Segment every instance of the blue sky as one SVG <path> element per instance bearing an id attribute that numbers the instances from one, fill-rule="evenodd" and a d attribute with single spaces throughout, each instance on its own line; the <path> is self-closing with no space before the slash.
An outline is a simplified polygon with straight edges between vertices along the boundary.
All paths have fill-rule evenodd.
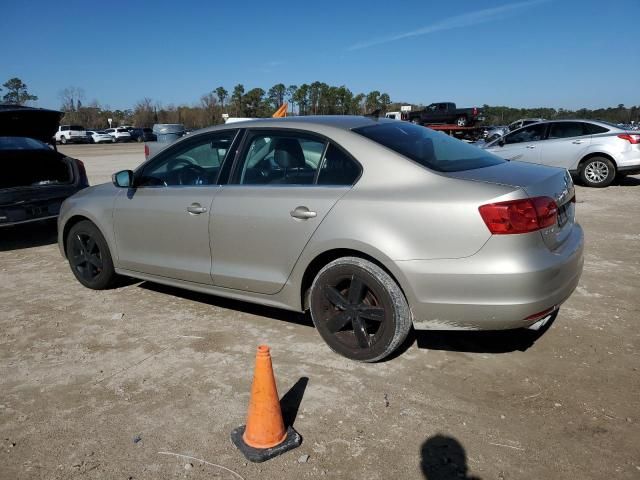
<path id="1" fill-rule="evenodd" d="M 348 87 L 355 93 L 379 90 L 388 93 L 394 101 L 423 102 L 454 101 L 463 106 L 490 104 L 528 107 L 539 106 L 574 108 L 640 104 L 640 37 L 638 0 L 599 1 L 595 0 L 469 1 L 341 1 L 227 2 L 205 1 L 104 2 L 99 6 L 93 2 L 59 1 L 6 2 L 0 9 L 0 83 L 18 75 L 39 98 L 38 107 L 59 108 L 59 91 L 73 85 L 85 90 L 85 103 L 94 99 L 113 108 L 128 108 L 145 96 L 166 104 L 195 104 L 201 95 L 222 84 L 229 91 L 237 84 L 267 89 L 275 83 L 300 84 L 317 80 Z"/>

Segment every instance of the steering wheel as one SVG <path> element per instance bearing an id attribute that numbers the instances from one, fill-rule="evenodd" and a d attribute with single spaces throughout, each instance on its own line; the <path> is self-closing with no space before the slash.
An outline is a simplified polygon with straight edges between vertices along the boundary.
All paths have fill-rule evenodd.
<path id="1" fill-rule="evenodd" d="M 177 178 L 180 185 L 201 185 L 205 183 L 206 175 L 206 170 L 200 166 L 195 164 L 188 164 L 181 168 L 178 172 Z"/>

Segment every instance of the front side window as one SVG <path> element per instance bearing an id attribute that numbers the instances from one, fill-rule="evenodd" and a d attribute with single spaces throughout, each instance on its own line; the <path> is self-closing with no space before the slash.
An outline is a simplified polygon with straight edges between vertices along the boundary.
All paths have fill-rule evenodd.
<path id="1" fill-rule="evenodd" d="M 584 124 L 580 122 L 555 122 L 551 124 L 548 136 L 548 139 L 558 139 L 576 137 L 590 134 L 583 128 Z"/>
<path id="2" fill-rule="evenodd" d="M 535 124 L 528 127 L 523 128 L 506 136 L 505 139 L 505 144 L 511 144 L 527 142 L 538 141 L 543 139 L 546 126 L 545 124 Z"/>
<path id="3" fill-rule="evenodd" d="M 504 160 L 486 151 L 467 144 L 442 133 L 409 123 L 393 122 L 386 122 L 370 126 L 357 128 L 353 131 L 418 163 L 430 169 L 442 172 L 450 172 L 475 169 L 501 164 Z"/>
<path id="4" fill-rule="evenodd" d="M 203 186 L 216 184 L 221 165 L 229 153 L 231 146 L 238 130 L 227 130 L 219 133 L 202 135 L 187 142 L 183 142 L 171 149 L 156 160 L 144 167 L 137 182 L 138 186 Z"/>
<path id="5" fill-rule="evenodd" d="M 325 147 L 325 141 L 309 135 L 294 133 L 270 133 L 257 133 L 251 136 L 241 166 L 238 183 L 244 185 L 259 185 L 282 184 L 304 185 L 313 184 Z"/>

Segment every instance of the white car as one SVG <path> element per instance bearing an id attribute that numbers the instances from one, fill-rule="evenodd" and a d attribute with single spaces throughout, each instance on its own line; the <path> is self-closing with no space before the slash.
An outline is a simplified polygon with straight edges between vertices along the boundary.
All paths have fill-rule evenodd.
<path id="1" fill-rule="evenodd" d="M 112 142 L 126 142 L 131 140 L 131 136 L 129 131 L 123 127 L 116 128 L 111 128 L 103 130 L 112 137 Z"/>
<path id="2" fill-rule="evenodd" d="M 640 134 L 620 128 L 615 125 L 600 121 L 584 120 L 554 120 L 535 123 L 513 131 L 485 145 L 485 149 L 505 159 L 546 165 L 564 168 L 580 178 L 585 185 L 593 187 L 605 187 L 611 184 L 617 175 L 631 175 L 640 173 Z"/>
<path id="3" fill-rule="evenodd" d="M 103 131 L 86 131 L 90 143 L 113 143 L 113 137 L 107 133 Z"/>
<path id="4" fill-rule="evenodd" d="M 87 143 L 87 135 L 84 127 L 77 125 L 60 125 L 57 131 L 54 136 L 56 143 L 66 144 L 69 143 Z"/>

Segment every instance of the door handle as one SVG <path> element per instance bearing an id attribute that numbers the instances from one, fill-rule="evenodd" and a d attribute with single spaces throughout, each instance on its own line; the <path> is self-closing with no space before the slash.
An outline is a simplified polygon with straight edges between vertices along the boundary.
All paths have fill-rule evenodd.
<path id="1" fill-rule="evenodd" d="M 574 144 L 581 144 L 584 142 L 581 140 L 575 140 L 571 142 Z"/>
<path id="2" fill-rule="evenodd" d="M 525 147 L 528 149 L 534 149 L 537 147 L 533 145 L 529 145 Z"/>
<path id="3" fill-rule="evenodd" d="M 193 203 L 188 207 L 187 208 L 187 212 L 191 214 L 199 214 L 207 212 L 207 208 L 202 206 L 198 203 Z"/>
<path id="4" fill-rule="evenodd" d="M 291 217 L 301 219 L 308 219 L 313 218 L 317 216 L 317 212 L 313 211 L 311 211 L 305 206 L 299 206 L 290 212 Z"/>

